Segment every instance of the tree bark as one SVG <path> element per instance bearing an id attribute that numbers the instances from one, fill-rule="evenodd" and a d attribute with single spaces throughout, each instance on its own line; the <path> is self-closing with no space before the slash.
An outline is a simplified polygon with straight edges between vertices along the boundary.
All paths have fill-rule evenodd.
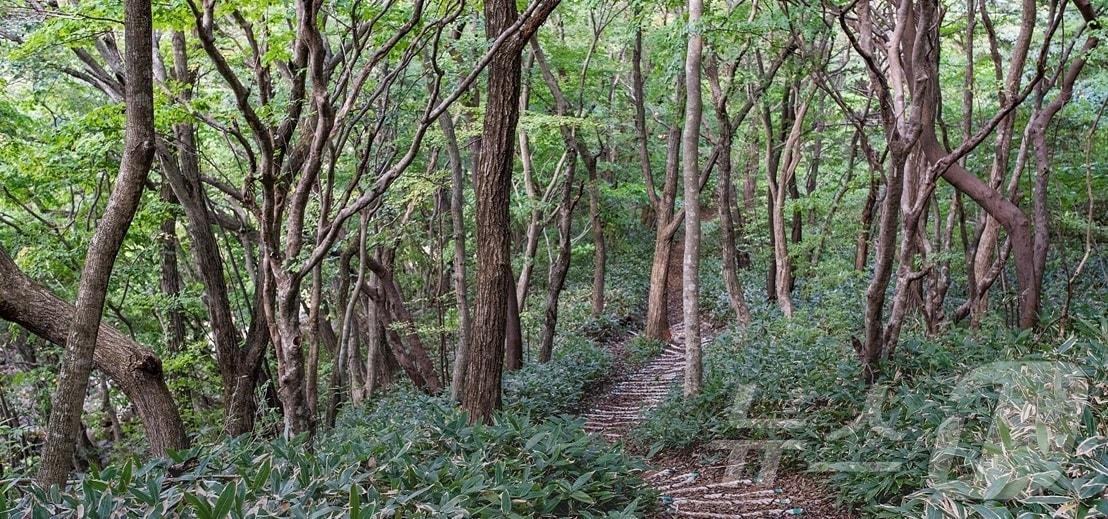
<path id="1" fill-rule="evenodd" d="M 607 246 L 603 219 L 601 215 L 599 181 L 597 167 L 597 157 L 583 153 L 581 158 L 584 163 L 588 176 L 589 211 L 594 249 L 594 262 L 593 281 L 591 297 L 591 311 L 593 318 L 598 317 L 603 313 L 605 306 L 605 288 L 607 257 Z"/>
<path id="2" fill-rule="evenodd" d="M 402 345 L 404 350 L 399 360 L 419 388 L 430 394 L 437 394 L 443 389 L 430 357 L 422 342 L 414 320 L 409 312 L 393 276 L 391 270 L 372 257 L 367 257 L 367 265 L 380 280 L 384 298 L 387 300 L 388 314 L 392 322 L 399 323 L 403 329 L 402 333 L 389 329 L 390 334 L 396 334 L 397 344 Z"/>
<path id="3" fill-rule="evenodd" d="M 166 344 L 170 352 L 180 352 L 186 342 L 184 317 L 180 309 L 181 282 L 177 254 L 178 243 L 176 231 L 176 218 L 173 214 L 164 219 L 160 227 L 161 237 L 160 290 L 165 296 L 173 299 L 170 307 L 165 312 L 163 328 L 166 339 Z M 167 183 L 163 183 L 161 190 L 162 200 L 171 205 L 176 205 L 177 201 Z"/>
<path id="4" fill-rule="evenodd" d="M 515 288 L 510 266 L 509 212 L 514 138 L 519 114 L 521 67 L 520 45 L 505 50 L 493 58 L 488 67 L 488 94 L 481 140 L 481 151 L 475 172 L 477 252 L 476 304 L 470 358 L 466 367 L 466 382 L 461 395 L 461 403 L 473 422 L 488 421 L 500 404 L 503 358 L 509 292 Z M 484 3 L 486 37 L 493 40 L 513 24 L 518 16 L 515 2 L 511 0 L 489 0 Z"/>
<path id="5" fill-rule="evenodd" d="M 868 262 L 870 239 L 872 230 L 873 212 L 876 205 L 879 188 L 879 183 L 876 177 L 871 174 L 869 185 L 860 220 L 861 220 L 860 228 L 858 237 L 856 241 L 854 267 L 855 271 L 864 271 Z"/>
<path id="6" fill-rule="evenodd" d="M 679 117 L 675 117 L 667 132 L 666 145 L 665 176 L 661 194 L 655 197 L 655 239 L 649 287 L 645 328 L 645 335 L 649 338 L 660 340 L 668 338 L 670 324 L 668 318 L 667 282 L 669 275 L 670 258 L 673 237 L 677 230 L 678 224 L 674 217 L 674 209 L 680 170 L 680 156 L 682 128 Z M 685 109 L 685 79 L 680 73 L 675 91 L 675 112 L 683 113 Z M 648 193 L 656 190 L 652 177 L 646 177 Z M 644 125 L 640 130 L 640 139 L 645 140 L 649 138 Z M 648 165 L 644 165 L 644 174 L 649 173 Z M 638 83 L 641 88 L 641 77 Z M 642 97 L 642 93 L 635 96 Z"/>
<path id="7" fill-rule="evenodd" d="M 523 367 L 523 351 L 522 332 L 520 322 L 520 309 L 516 296 L 515 290 L 510 290 L 507 296 L 507 314 L 505 334 L 505 368 L 508 372 L 517 371 Z"/>
<path id="8" fill-rule="evenodd" d="M 737 248 L 732 195 L 733 191 L 731 149 L 733 142 L 734 128 L 731 123 L 727 108 L 728 96 L 724 93 L 719 77 L 718 67 L 714 59 L 710 59 L 708 65 L 704 67 L 710 87 L 713 101 L 713 106 L 720 133 L 717 148 L 719 171 L 719 178 L 717 182 L 717 201 L 722 239 L 722 266 L 724 283 L 732 310 L 741 324 L 748 324 L 752 318 L 746 304 L 742 286 L 737 275 L 739 264 L 737 256 Z"/>
<path id="9" fill-rule="evenodd" d="M 195 127 L 191 122 L 174 124 L 174 140 L 172 149 L 169 143 L 159 140 L 157 152 L 161 168 L 185 214 L 191 254 L 204 289 L 204 303 L 208 314 L 221 379 L 224 408 L 224 432 L 229 436 L 237 436 L 252 431 L 256 406 L 254 396 L 256 377 L 267 341 L 246 341 L 246 345 L 256 345 L 258 349 L 240 346 L 242 338 L 233 321 L 222 256 L 212 226 L 207 197 L 204 193 L 195 138 Z M 182 84 L 192 84 L 193 78 L 188 65 L 185 36 L 180 31 L 173 34 L 173 65 L 170 71 L 171 77 Z M 184 88 L 180 94 L 183 102 L 188 102 L 192 97 L 191 88 Z M 262 313 L 255 313 L 255 317 L 262 317 Z"/>
<path id="10" fill-rule="evenodd" d="M 558 226 L 559 238 L 556 258 L 549 268 L 543 327 L 539 353 L 539 363 L 551 361 L 558 314 L 558 304 L 571 261 L 572 218 L 575 202 L 573 195 L 576 166 L 575 151 L 569 150 L 567 156 L 568 165 L 561 194 L 558 217 Z"/>
<path id="11" fill-rule="evenodd" d="M 92 360 L 132 402 L 143 424 L 151 451 L 156 455 L 164 455 L 167 451 L 187 448 L 189 442 L 174 400 L 165 383 L 160 359 L 150 350 L 138 344 L 121 332 L 102 322 Z M 14 263 L 4 250 L 0 248 L 0 318 L 19 325 L 35 335 L 60 346 L 65 345 L 69 326 L 74 321 L 75 307 L 56 296 L 46 288 L 27 277 Z"/>
<path id="12" fill-rule="evenodd" d="M 683 317 L 685 330 L 685 358 L 684 395 L 689 396 L 699 394 L 703 383 L 700 336 L 699 292 L 699 255 L 701 232 L 699 190 L 699 136 L 702 112 L 700 69 L 703 43 L 701 21 L 703 2 L 699 0 L 688 0 L 688 25 L 689 29 L 685 67 L 686 89 L 685 118 L 682 139 L 683 196 L 685 211 L 685 229 L 682 278 Z"/>
<path id="13" fill-rule="evenodd" d="M 453 279 L 459 323 L 458 342 L 453 364 L 450 392 L 452 400 L 457 400 L 464 384 L 471 334 L 471 327 L 466 278 L 466 262 L 467 256 L 465 243 L 466 235 L 464 215 L 464 203 L 465 177 L 462 164 L 462 159 L 453 123 L 448 111 L 444 111 L 439 117 L 440 128 L 444 135 L 451 174 L 451 220 L 454 245 L 453 272 Z"/>
<path id="14" fill-rule="evenodd" d="M 54 395 L 42 458 L 36 479 L 44 487 L 64 485 L 69 474 L 90 374 L 104 305 L 115 260 L 138 206 L 153 157 L 154 147 L 152 72 L 152 26 L 151 3 L 140 0 L 126 0 L 124 8 L 124 64 L 126 76 L 125 93 L 126 114 L 124 148 L 119 174 L 101 220 L 90 242 L 79 284 L 73 321 L 66 342 L 65 352 L 58 376 L 58 389 Z"/>
<path id="15" fill-rule="evenodd" d="M 795 114 L 791 114 L 792 126 L 783 145 L 783 154 L 777 168 L 780 172 L 779 178 L 768 177 L 769 193 L 772 199 L 772 209 L 770 213 L 774 253 L 774 286 L 778 305 L 785 317 L 792 317 L 794 311 L 791 298 L 791 282 L 792 276 L 787 239 L 785 233 L 784 208 L 789 184 L 795 181 L 795 175 L 800 159 L 800 139 L 808 103 L 799 99 L 800 95 L 799 88 L 794 94 L 793 104 L 800 103 Z M 800 218 L 794 215 L 794 219 Z"/>

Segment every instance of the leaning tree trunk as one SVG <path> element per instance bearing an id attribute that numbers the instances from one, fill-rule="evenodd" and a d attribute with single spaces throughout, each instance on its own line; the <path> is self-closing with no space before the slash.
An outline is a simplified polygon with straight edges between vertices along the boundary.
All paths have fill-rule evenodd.
<path id="1" fill-rule="evenodd" d="M 153 454 L 162 455 L 168 451 L 186 448 L 189 442 L 174 400 L 165 383 L 160 359 L 150 350 L 138 344 L 122 333 L 109 325 L 101 323 L 92 360 L 132 402 L 145 428 L 145 435 Z M 5 251 L 0 248 L 0 319 L 18 324 L 32 333 L 59 346 L 65 344 L 68 328 L 74 319 L 74 307 L 25 275 L 14 263 Z"/>
<path id="2" fill-rule="evenodd" d="M 126 114 L 124 145 L 119 174 L 102 217 L 89 245 L 77 293 L 76 309 L 67 339 L 65 352 L 58 376 L 58 387 L 53 399 L 37 481 L 45 487 L 54 485 L 63 486 L 72 468 L 71 463 L 77 435 L 80 431 L 80 421 L 109 282 L 117 255 L 138 207 L 146 178 L 153 160 L 154 144 L 152 74 L 152 26 L 151 3 L 140 0 L 126 0 L 124 8 L 124 68 L 126 76 L 125 95 Z"/>
<path id="3" fill-rule="evenodd" d="M 367 265 L 380 280 L 383 296 L 388 303 L 389 316 L 392 321 L 400 324 L 403 329 L 402 333 L 396 333 L 397 343 L 405 350 L 398 357 L 405 369 L 419 388 L 430 394 L 437 394 L 442 390 L 442 386 L 430 357 L 422 342 L 414 319 L 407 308 L 399 288 L 390 269 L 371 257 L 367 257 Z M 389 334 L 395 333 L 392 329 Z"/>

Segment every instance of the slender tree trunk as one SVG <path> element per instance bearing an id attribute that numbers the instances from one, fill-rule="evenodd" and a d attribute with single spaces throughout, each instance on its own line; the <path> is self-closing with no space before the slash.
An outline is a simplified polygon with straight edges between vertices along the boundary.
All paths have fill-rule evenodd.
<path id="1" fill-rule="evenodd" d="M 854 169 L 856 163 L 860 133 L 856 131 L 853 136 L 847 157 L 846 170 L 839 188 L 834 195 L 823 224 L 819 232 L 818 240 L 811 254 L 809 263 L 815 265 L 819 263 L 828 236 L 830 232 L 842 200 L 846 193 L 850 188 L 850 184 L 854 177 Z"/>
<path id="2" fill-rule="evenodd" d="M 594 262 L 593 281 L 591 299 L 591 312 L 593 317 L 598 317 L 603 313 L 605 306 L 605 287 L 607 256 L 607 246 L 603 219 L 601 214 L 599 181 L 597 167 L 597 157 L 589 155 L 581 155 L 588 174 L 588 185 L 589 211 L 594 249 Z"/>
<path id="3" fill-rule="evenodd" d="M 874 209 L 876 205 L 879 186 L 877 178 L 871 174 L 869 185 L 861 216 L 861 221 L 858 238 L 856 239 L 854 269 L 857 271 L 864 271 L 868 262 L 870 238 L 871 234 Z"/>
<path id="4" fill-rule="evenodd" d="M 118 445 L 122 443 L 123 439 L 123 434 L 122 429 L 116 409 L 111 400 L 110 388 L 106 378 L 101 378 L 100 388 L 102 400 L 101 405 L 101 409 L 105 419 L 108 423 L 110 433 L 113 444 Z"/>
<path id="5" fill-rule="evenodd" d="M 207 198 L 203 190 L 194 126 L 186 122 L 174 125 L 174 143 L 171 149 L 167 143 L 158 142 L 159 163 L 184 211 L 192 254 L 204 291 L 204 301 L 208 314 L 222 384 L 224 408 L 224 432 L 231 437 L 244 434 L 253 430 L 253 418 L 256 410 L 254 396 L 257 369 L 264 355 L 265 340 L 246 341 L 247 345 L 256 344 L 259 349 L 241 348 L 242 338 L 233 321 L 222 256 L 215 236 L 212 230 Z M 191 84 L 194 80 L 188 64 L 185 35 L 175 31 L 172 42 L 174 51 L 171 73 L 174 80 L 184 84 Z M 180 95 L 185 103 L 192 97 L 191 88 L 184 88 Z M 254 313 L 259 319 L 264 314 Z"/>
<path id="6" fill-rule="evenodd" d="M 515 290 L 510 290 L 507 299 L 507 314 L 505 334 L 505 369 L 508 371 L 517 371 L 523 367 L 523 353 L 522 332 L 520 322 L 520 309 L 516 298 L 516 294 Z"/>
<path id="7" fill-rule="evenodd" d="M 557 254 L 549 270 L 548 277 L 543 327 L 539 353 L 539 362 L 544 363 L 551 360 L 558 314 L 558 304 L 571 261 L 572 217 L 575 204 L 573 193 L 575 183 L 576 159 L 575 150 L 568 150 L 566 175 L 562 189 L 557 223 L 559 235 Z"/>
<path id="8" fill-rule="evenodd" d="M 178 243 L 176 231 L 176 218 L 173 214 L 164 219 L 160 227 L 161 235 L 161 252 L 160 287 L 163 294 L 173 300 L 170 307 L 165 312 L 163 327 L 166 339 L 166 344 L 170 352 L 180 352 L 186 342 L 184 317 L 180 309 L 181 282 L 177 254 Z M 176 205 L 177 201 L 167 183 L 163 183 L 161 191 L 162 200 L 171 205 Z"/>
<path id="9" fill-rule="evenodd" d="M 383 333 L 381 333 L 381 327 L 377 314 L 377 305 L 366 297 L 358 296 L 366 310 L 365 318 L 360 320 L 363 327 L 362 334 L 365 338 L 367 352 L 365 370 L 365 384 L 363 393 L 366 399 L 370 399 L 378 387 L 387 381 L 381 375 L 382 368 L 386 367 L 385 356 L 387 352 Z"/>
<path id="10" fill-rule="evenodd" d="M 543 210 L 536 185 L 533 169 L 533 162 L 528 135 L 523 128 L 518 128 L 518 138 L 522 170 L 524 175 L 523 182 L 528 199 L 531 208 L 525 238 L 526 242 L 523 255 L 523 263 L 516 286 L 515 296 L 517 305 L 521 310 L 526 307 L 526 301 L 538 246 L 541 222 Z M 529 81 L 523 83 L 520 102 L 522 111 L 526 111 L 529 100 Z M 528 65 L 528 74 L 530 74 L 530 65 Z"/>
<path id="11" fill-rule="evenodd" d="M 339 351 L 346 353 L 349 365 L 348 369 L 352 403 L 356 405 L 360 404 L 362 399 L 361 389 L 363 381 L 357 376 L 357 367 L 361 356 L 356 354 L 357 348 L 352 346 L 359 342 L 354 330 L 354 320 L 355 308 L 359 300 L 358 293 L 365 279 L 368 257 L 367 231 L 368 223 L 368 212 L 364 211 L 360 218 L 357 245 L 357 249 L 359 260 L 353 294 L 350 290 L 348 281 L 341 288 L 341 297 L 347 299 L 341 324 L 341 331 L 339 339 Z M 349 271 L 344 268 L 340 273 L 341 279 L 348 280 Z M 334 369 L 339 370 L 338 361 Z M 329 420 L 332 425 L 334 420 Z"/>
<path id="12" fill-rule="evenodd" d="M 438 121 L 445 138 L 447 154 L 451 171 L 451 217 L 454 246 L 453 271 L 453 280 L 459 323 L 457 348 L 455 352 L 450 391 L 452 399 L 457 400 L 464 384 L 471 334 L 471 328 L 466 277 L 466 259 L 464 207 L 465 201 L 464 197 L 465 181 L 461 155 L 452 120 L 445 110 Z"/>
<path id="13" fill-rule="evenodd" d="M 685 120 L 682 135 L 683 198 L 685 209 L 685 231 L 682 279 L 683 316 L 685 328 L 685 361 L 684 392 L 686 396 L 700 394 L 703 381 L 700 338 L 699 285 L 700 213 L 699 188 L 699 136 L 702 112 L 701 83 L 701 57 L 703 44 L 700 24 L 703 5 L 702 0 L 688 0 L 688 22 L 689 32 L 685 64 L 686 92 Z"/>
<path id="14" fill-rule="evenodd" d="M 801 102 L 793 117 L 792 127 L 783 145 L 783 154 L 779 165 L 780 175 L 778 179 L 769 178 L 770 193 L 773 199 L 773 206 L 770 214 L 773 237 L 776 299 L 779 307 L 786 317 L 792 317 L 794 311 L 791 298 L 791 284 L 792 280 L 791 263 L 788 251 L 788 243 L 785 234 L 784 207 L 789 184 L 795 180 L 795 175 L 800 159 L 800 139 L 808 103 Z M 799 88 L 794 96 L 800 98 Z M 794 219 L 801 218 L 794 214 Z"/>
<path id="15" fill-rule="evenodd" d="M 306 362 L 306 370 L 305 391 L 309 414 L 314 417 L 318 417 L 319 392 L 318 387 L 320 358 L 322 338 L 322 294 L 323 288 L 322 265 L 318 265 L 313 269 L 312 274 L 308 312 L 308 325 L 311 331 L 311 341 Z M 348 260 L 344 251 L 344 258 L 340 259 L 340 271 L 348 266 Z"/>
<path id="16" fill-rule="evenodd" d="M 124 64 L 127 81 L 125 98 L 126 112 L 124 147 L 119 173 L 103 215 L 89 245 L 78 288 L 75 314 L 66 342 L 65 351 L 58 377 L 58 388 L 53 397 L 45 444 L 36 479 L 43 486 L 64 486 L 71 469 L 71 461 L 80 427 L 80 422 L 109 283 L 116 257 L 138 207 L 146 178 L 153 160 L 154 144 L 152 74 L 152 26 L 151 3 L 140 0 L 126 0 L 124 8 Z"/>
<path id="17" fill-rule="evenodd" d="M 864 321 L 865 337 L 864 342 L 855 344 L 863 365 L 865 379 L 869 382 L 875 381 L 880 358 L 883 352 L 883 312 L 887 288 L 892 272 L 892 265 L 898 228 L 903 184 L 902 179 L 906 158 L 898 154 L 890 154 L 885 193 L 879 221 L 876 242 L 874 274 L 867 288 Z"/>
<path id="18" fill-rule="evenodd" d="M 719 178 L 717 182 L 717 202 L 722 239 L 723 277 L 729 301 L 738 321 L 743 324 L 748 324 L 752 320 L 745 301 L 743 289 L 737 275 L 738 263 L 737 248 L 732 195 L 733 191 L 731 150 L 734 132 L 727 109 L 727 98 L 720 83 L 718 68 L 714 59 L 710 59 L 709 64 L 704 67 L 710 86 L 715 114 L 720 133 L 717 148 L 719 171 Z"/>
<path id="19" fill-rule="evenodd" d="M 777 234 L 774 227 L 777 213 L 776 191 L 785 187 L 778 185 L 777 177 L 781 166 L 781 157 L 783 146 L 778 146 L 778 142 L 785 140 L 785 136 L 778 137 L 775 131 L 768 101 L 763 97 L 761 116 L 765 139 L 765 156 L 767 187 L 766 204 L 769 223 L 769 247 L 773 252 L 768 259 L 765 289 L 767 300 L 776 302 L 778 298 L 778 274 Z M 787 132 L 791 124 L 789 117 L 791 112 L 789 108 L 790 100 L 790 91 L 786 91 L 782 103 L 781 133 Z"/>
<path id="20" fill-rule="evenodd" d="M 507 298 L 507 316 L 506 320 L 504 368 L 509 372 L 521 370 L 523 363 L 523 347 L 520 317 L 522 302 L 526 295 L 538 242 L 538 224 L 540 208 L 533 177 L 531 154 L 526 134 L 522 128 L 517 128 L 521 160 L 524 172 L 524 182 L 527 196 L 532 208 L 526 234 L 526 242 L 523 260 L 523 267 L 517 282 L 512 274 L 513 286 Z M 521 81 L 521 92 L 519 96 L 519 109 L 521 113 L 526 111 L 529 103 L 529 86 L 532 64 L 530 59 L 527 65 L 528 82 Z M 509 244 L 509 257 L 511 248 Z"/>
<path id="21" fill-rule="evenodd" d="M 442 390 L 442 386 L 430 357 L 424 347 L 414 320 L 408 310 L 391 270 L 372 257 L 367 257 L 367 265 L 380 280 L 383 296 L 387 300 L 388 314 L 391 321 L 402 325 L 402 334 L 388 329 L 390 334 L 396 335 L 396 343 L 402 346 L 405 351 L 399 356 L 403 366 L 418 387 L 430 394 L 437 394 Z"/>

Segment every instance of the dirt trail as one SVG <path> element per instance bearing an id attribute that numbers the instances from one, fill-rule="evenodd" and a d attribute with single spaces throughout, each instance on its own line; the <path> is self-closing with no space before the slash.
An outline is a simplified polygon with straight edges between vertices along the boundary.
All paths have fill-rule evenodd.
<path id="1" fill-rule="evenodd" d="M 847 518 L 852 516 L 836 510 L 825 489 L 806 478 L 793 476 L 779 477 L 770 484 L 759 483 L 742 474 L 727 474 L 727 452 L 702 448 L 691 452 L 671 453 L 658 460 L 659 469 L 646 475 L 647 481 L 662 494 L 661 508 L 663 517 L 718 519 L 789 517 L 801 516 L 809 518 Z M 667 282 L 667 298 L 671 337 L 660 355 L 638 369 L 621 375 L 584 415 L 587 430 L 614 442 L 621 442 L 628 433 L 643 422 L 647 413 L 659 405 L 669 393 L 682 383 L 685 362 L 684 327 L 681 308 L 681 276 L 682 242 L 676 242 L 670 257 L 670 271 Z M 702 327 L 702 346 L 706 346 L 713 338 L 710 328 Z"/>

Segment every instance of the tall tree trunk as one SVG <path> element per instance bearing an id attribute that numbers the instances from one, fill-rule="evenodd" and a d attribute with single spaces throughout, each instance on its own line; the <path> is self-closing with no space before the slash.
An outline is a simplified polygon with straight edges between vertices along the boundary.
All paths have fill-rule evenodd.
<path id="1" fill-rule="evenodd" d="M 737 248 L 732 196 L 733 192 L 731 151 L 734 129 L 731 123 L 727 108 L 727 98 L 720 83 L 718 67 L 714 58 L 710 58 L 708 64 L 704 67 L 711 90 L 714 110 L 720 133 L 717 148 L 719 171 L 719 178 L 717 182 L 717 201 L 722 239 L 723 277 L 730 305 L 740 323 L 748 324 L 751 319 L 741 284 L 737 275 L 739 264 L 737 256 Z"/>
<path id="2" fill-rule="evenodd" d="M 607 245 L 605 237 L 605 231 L 600 204 L 600 192 L 597 168 L 597 156 L 582 154 L 581 158 L 588 174 L 588 185 L 589 211 L 594 249 L 594 262 L 593 281 L 591 297 L 591 312 L 593 317 L 598 317 L 603 313 L 605 306 L 605 287 L 607 256 Z"/>
<path id="3" fill-rule="evenodd" d="M 655 201 L 655 239 L 650 278 L 645 329 L 645 336 L 654 339 L 666 339 L 669 332 L 667 286 L 673 237 L 677 230 L 679 223 L 674 217 L 674 208 L 680 171 L 680 156 L 682 128 L 679 117 L 675 116 L 667 133 L 666 148 L 665 176 L 661 193 L 653 197 Z M 686 100 L 684 75 L 679 74 L 677 87 L 675 91 L 675 113 L 680 113 L 683 118 Z M 648 192 L 654 192 L 655 188 L 652 177 L 647 177 Z M 644 126 L 640 131 L 640 139 L 644 140 L 649 139 Z M 644 174 L 649 172 L 648 166 L 644 165 Z"/>
<path id="4" fill-rule="evenodd" d="M 1034 227 L 1032 247 L 1032 278 L 1029 285 L 1019 284 L 1022 293 L 1020 309 L 1020 328 L 1030 328 L 1038 323 L 1038 313 L 1049 245 L 1049 210 L 1047 204 L 1047 191 L 1051 169 L 1051 150 L 1047 143 L 1046 133 L 1054 117 L 1069 101 L 1073 94 L 1074 86 L 1092 52 L 1099 44 L 1099 36 L 1095 33 L 1087 37 L 1080 52 L 1069 64 L 1062 75 L 1058 93 L 1029 123 L 1031 140 L 1036 161 L 1036 172 L 1032 195 L 1032 212 Z M 1088 26 L 1096 24 L 1096 14 L 1090 0 L 1073 0 Z"/>
<path id="5" fill-rule="evenodd" d="M 122 443 L 124 437 L 118 415 L 114 406 L 111 401 L 110 389 L 106 378 L 101 378 L 100 383 L 101 399 L 102 397 L 101 410 L 104 415 L 104 420 L 109 428 L 110 433 L 113 444 L 118 445 Z"/>
<path id="6" fill-rule="evenodd" d="M 703 5 L 702 0 L 688 0 L 688 22 L 689 32 L 685 64 L 686 94 L 685 118 L 682 139 L 683 198 L 685 209 L 685 229 L 682 278 L 683 315 L 685 330 L 685 359 L 684 394 L 688 396 L 700 393 L 703 381 L 700 336 L 699 291 L 699 255 L 701 232 L 699 190 L 699 136 L 702 112 L 700 69 L 703 43 L 700 24 Z"/>
<path id="7" fill-rule="evenodd" d="M 440 128 L 444 135 L 451 174 L 451 204 L 450 209 L 454 246 L 453 271 L 453 281 L 459 322 L 458 341 L 454 359 L 450 390 L 451 398 L 457 400 L 463 387 L 468 357 L 471 334 L 471 328 L 466 277 L 466 260 L 464 204 L 465 177 L 462 164 L 462 160 L 452 120 L 447 110 L 438 119 Z"/>
<path id="8" fill-rule="evenodd" d="M 246 341 L 247 345 L 258 345 L 258 349 L 239 347 L 242 338 L 233 321 L 222 256 L 212 228 L 211 218 L 200 175 L 199 156 L 195 140 L 195 127 L 190 122 L 174 124 L 174 140 L 172 144 L 161 141 L 157 142 L 159 162 L 185 214 L 191 254 L 204 289 L 204 303 L 208 314 L 222 385 L 224 408 L 224 432 L 231 437 L 250 432 L 253 428 L 253 418 L 256 410 L 254 396 L 258 367 L 264 355 L 265 340 Z M 192 84 L 194 79 L 188 65 L 185 35 L 175 31 L 172 41 L 174 53 L 171 77 L 182 84 Z M 193 97 L 191 88 L 183 88 L 180 95 L 184 103 Z M 255 313 L 260 319 L 264 314 Z"/>
<path id="9" fill-rule="evenodd" d="M 1001 104 L 1017 95 L 1024 76 L 1024 70 L 1038 14 L 1036 3 L 1031 0 L 1024 0 L 1020 29 L 1008 59 L 1009 69 L 1002 82 L 1001 69 L 1004 64 L 997 50 L 999 44 L 984 2 L 980 4 L 981 13 L 989 43 L 997 82 L 1001 84 L 998 92 Z M 988 309 L 988 288 L 981 283 L 988 275 L 998 241 L 999 232 L 1002 227 L 997 220 L 986 213 L 982 215 L 984 220 L 972 260 L 974 286 L 970 288 L 973 300 L 970 309 L 976 324 Z M 998 127 L 988 185 L 994 189 L 1000 189 L 1001 183 L 1008 169 L 1009 160 L 1017 114 L 1013 111 L 1001 120 Z M 968 31 L 976 24 L 976 10 L 972 2 L 967 2 Z M 967 61 L 966 92 L 972 92 L 972 60 Z M 973 38 L 968 36 L 964 41 L 967 55 L 973 52 Z"/>
<path id="10" fill-rule="evenodd" d="M 535 257 L 537 252 L 543 209 L 534 177 L 533 162 L 529 139 L 525 129 L 521 127 L 518 132 L 519 151 L 522 169 L 524 175 L 523 182 L 528 201 L 531 207 L 526 232 L 522 267 L 516 285 L 515 297 L 517 306 L 521 309 L 526 308 L 526 298 L 528 294 Z M 522 85 L 520 101 L 521 111 L 526 111 L 529 103 L 529 80 Z M 531 67 L 529 63 L 528 68 L 529 76 Z"/>
<path id="11" fill-rule="evenodd" d="M 75 313 L 58 377 L 58 388 L 53 397 L 45 444 L 36 479 L 43 486 L 64 486 L 69 473 L 77 436 L 80 431 L 80 422 L 109 283 L 116 257 L 138 207 L 146 178 L 153 160 L 154 142 L 152 72 L 152 26 L 151 3 L 140 0 L 126 0 L 124 7 L 124 64 L 126 77 L 125 92 L 126 115 L 124 145 L 119 174 L 100 221 L 89 245 L 78 288 Z"/>
<path id="12" fill-rule="evenodd" d="M 481 140 L 482 146 L 475 173 L 477 250 L 476 304 L 472 342 L 461 403 L 473 422 L 488 421 L 500 404 L 508 292 L 514 289 L 510 266 L 509 212 L 514 138 L 518 119 L 521 72 L 520 47 L 512 47 L 492 58 L 488 68 L 488 96 Z M 515 2 L 511 0 L 489 0 L 484 3 L 486 37 L 490 40 L 497 38 L 514 23 L 518 15 Z"/>
<path id="13" fill-rule="evenodd" d="M 800 103 L 794 114 L 789 114 L 793 124 L 783 145 L 783 152 L 777 168 L 780 172 L 779 178 L 768 178 L 769 190 L 773 202 L 770 214 L 772 238 L 774 253 L 774 285 L 778 305 L 785 317 L 791 317 L 794 312 L 791 297 L 791 288 L 792 276 L 787 239 L 785 233 L 784 206 L 790 183 L 795 181 L 795 175 L 800 159 L 800 138 L 808 105 L 807 101 L 799 101 L 800 92 L 798 88 L 793 95 L 793 105 Z M 794 219 L 800 219 L 799 215 L 794 215 Z"/>
<path id="14" fill-rule="evenodd" d="M 769 230 L 768 235 L 770 248 L 773 252 L 768 258 L 765 291 L 767 300 L 776 302 L 778 298 L 777 234 L 774 228 L 777 209 L 777 205 L 775 192 L 779 188 L 777 178 L 781 165 L 781 156 L 783 147 L 777 144 L 785 140 L 785 134 L 791 125 L 790 116 L 790 90 L 786 90 L 783 96 L 782 105 L 781 136 L 775 130 L 768 100 L 763 97 L 761 112 L 761 117 L 765 138 L 765 156 L 767 187 L 766 202 Z"/>
<path id="15" fill-rule="evenodd" d="M 906 158 L 898 154 L 890 154 L 889 164 L 886 176 L 886 187 L 879 220 L 876 241 L 874 273 L 866 292 L 864 322 L 865 337 L 864 342 L 855 344 L 863 365 L 865 379 L 871 383 L 875 378 L 883 348 L 882 328 L 883 324 L 883 312 L 887 289 L 891 274 L 901 206 L 902 180 Z"/>

